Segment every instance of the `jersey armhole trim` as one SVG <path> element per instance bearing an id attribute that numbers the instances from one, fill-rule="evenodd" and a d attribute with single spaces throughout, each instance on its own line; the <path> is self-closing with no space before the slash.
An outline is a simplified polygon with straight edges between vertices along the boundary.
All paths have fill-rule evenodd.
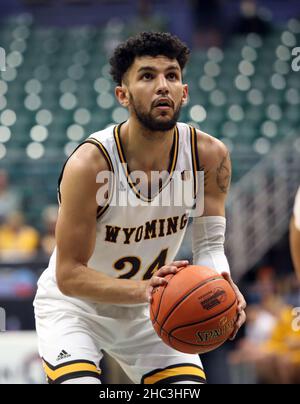
<path id="1" fill-rule="evenodd" d="M 201 171 L 200 169 L 200 165 L 198 153 L 197 142 L 197 135 L 196 130 L 195 128 L 190 126 L 190 133 L 191 145 L 192 165 L 193 169 L 194 187 L 194 197 L 195 199 L 197 194 L 199 185 L 198 182 L 198 177 L 197 172 Z"/>
<path id="2" fill-rule="evenodd" d="M 108 152 L 101 142 L 94 138 L 89 138 L 85 140 L 85 141 L 78 145 L 71 155 L 68 158 L 64 164 L 61 173 L 59 177 L 57 190 L 58 200 L 59 204 L 61 204 L 61 199 L 60 184 L 62 180 L 65 167 L 69 159 L 78 149 L 80 147 L 84 144 L 88 143 L 93 144 L 97 147 L 104 157 L 112 173 L 114 173 L 114 170 L 112 162 Z M 104 206 L 99 206 L 97 209 L 97 220 L 101 217 L 108 208 L 110 202 L 112 198 L 114 187 L 114 180 L 112 184 L 112 189 L 108 198 Z"/>
<path id="3" fill-rule="evenodd" d="M 109 167 L 111 172 L 114 173 L 114 170 L 112 162 L 108 152 L 101 142 L 96 139 L 91 137 L 87 139 L 84 143 L 89 143 L 93 144 L 97 147 L 103 155 Z M 109 196 L 104 206 L 99 206 L 97 209 L 97 220 L 101 217 L 108 208 L 113 195 L 114 189 L 114 179 L 112 182 L 112 188 Z"/>

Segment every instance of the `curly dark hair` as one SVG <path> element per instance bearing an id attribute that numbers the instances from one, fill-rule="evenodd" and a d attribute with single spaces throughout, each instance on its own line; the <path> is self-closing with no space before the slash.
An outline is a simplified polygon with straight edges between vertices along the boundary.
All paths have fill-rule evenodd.
<path id="1" fill-rule="evenodd" d="M 146 56 L 155 56 L 162 55 L 172 59 L 177 59 L 181 69 L 183 69 L 188 59 L 190 51 L 188 47 L 177 37 L 169 33 L 155 32 L 142 32 L 135 36 L 130 38 L 125 42 L 120 44 L 115 50 L 110 60 L 111 69 L 110 72 L 117 85 L 121 85 L 123 77 L 134 61 L 135 57 Z"/>

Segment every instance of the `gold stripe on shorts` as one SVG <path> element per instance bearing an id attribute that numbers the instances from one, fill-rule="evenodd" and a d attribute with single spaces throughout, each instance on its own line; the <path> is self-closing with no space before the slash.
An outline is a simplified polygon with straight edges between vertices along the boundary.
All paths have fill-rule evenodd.
<path id="1" fill-rule="evenodd" d="M 77 360 L 66 362 L 57 366 L 53 366 L 43 359 L 43 366 L 46 374 L 48 378 L 49 383 L 57 384 L 69 379 L 80 377 L 89 376 L 99 378 L 101 371 L 99 371 L 94 363 L 90 361 L 84 360 Z"/>
<path id="2" fill-rule="evenodd" d="M 169 384 L 176 381 L 196 381 L 200 383 L 206 383 L 206 377 L 203 369 L 196 365 L 190 364 L 182 364 L 180 365 L 173 365 L 164 369 L 157 369 L 143 376 L 142 380 L 142 384 L 150 384 L 167 383 Z"/>

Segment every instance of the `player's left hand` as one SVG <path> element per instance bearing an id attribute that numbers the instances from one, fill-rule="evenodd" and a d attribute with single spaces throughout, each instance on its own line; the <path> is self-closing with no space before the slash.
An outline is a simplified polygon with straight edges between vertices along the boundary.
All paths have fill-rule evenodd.
<path id="1" fill-rule="evenodd" d="M 236 295 L 237 299 L 238 306 L 237 307 L 237 318 L 234 331 L 233 332 L 231 338 L 230 336 L 230 340 L 234 340 L 236 336 L 238 331 L 245 322 L 246 320 L 246 315 L 245 311 L 246 307 L 246 302 L 242 294 L 237 286 L 233 281 L 231 277 L 227 272 L 223 272 L 222 275 L 226 281 L 228 281 L 232 287 Z"/>

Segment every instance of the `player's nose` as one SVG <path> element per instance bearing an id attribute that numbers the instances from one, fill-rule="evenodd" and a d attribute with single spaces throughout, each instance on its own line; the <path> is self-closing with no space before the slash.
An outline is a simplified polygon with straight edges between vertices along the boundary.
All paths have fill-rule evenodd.
<path id="1" fill-rule="evenodd" d="M 158 75 L 157 78 L 157 84 L 156 93 L 159 94 L 168 94 L 169 91 L 168 88 L 166 77 L 163 75 Z"/>

